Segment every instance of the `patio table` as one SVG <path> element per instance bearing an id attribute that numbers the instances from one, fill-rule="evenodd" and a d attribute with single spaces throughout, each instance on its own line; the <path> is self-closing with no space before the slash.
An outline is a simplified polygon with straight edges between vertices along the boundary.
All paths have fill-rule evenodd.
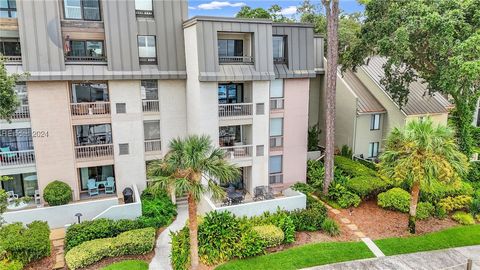
<path id="1" fill-rule="evenodd" d="M 105 186 L 107 182 L 108 181 L 96 181 L 96 187 L 99 188 L 101 184 L 102 186 L 103 184 L 104 189 L 105 187 Z"/>

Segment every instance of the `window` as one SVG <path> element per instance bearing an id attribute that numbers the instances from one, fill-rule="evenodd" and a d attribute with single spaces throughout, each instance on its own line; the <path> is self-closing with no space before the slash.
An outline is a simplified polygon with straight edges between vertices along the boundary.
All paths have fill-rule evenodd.
<path id="1" fill-rule="evenodd" d="M 153 4 L 152 0 L 135 0 L 135 4 L 136 14 L 138 17 L 152 17 L 153 15 Z"/>
<path id="2" fill-rule="evenodd" d="M 33 150 L 33 144 L 31 130 L 30 128 L 20 128 L 18 129 L 4 129 L 0 130 L 0 148 L 2 148 L 7 152 L 12 151 L 16 151 Z"/>
<path id="3" fill-rule="evenodd" d="M 380 128 L 380 123 L 381 115 L 379 114 L 374 114 L 372 115 L 371 116 L 371 123 L 370 130 L 379 130 Z"/>
<path id="4" fill-rule="evenodd" d="M 126 112 L 126 103 L 116 103 L 116 113 L 119 114 L 125 114 Z"/>
<path id="5" fill-rule="evenodd" d="M 232 83 L 230 84 L 219 84 L 218 87 L 218 100 L 219 104 L 243 103 L 243 84 L 238 84 Z"/>
<path id="6" fill-rule="evenodd" d="M 256 115 L 264 115 L 265 113 L 265 104 L 263 103 L 256 103 Z"/>
<path id="7" fill-rule="evenodd" d="M 264 145 L 257 145 L 256 148 L 256 156 L 264 156 Z"/>
<path id="8" fill-rule="evenodd" d="M 283 181 L 283 177 L 282 173 L 283 169 L 283 156 L 279 155 L 277 156 L 270 156 L 269 159 L 269 175 L 270 173 L 269 182 L 271 184 L 275 184 L 282 183 Z"/>
<path id="9" fill-rule="evenodd" d="M 219 128 L 219 145 L 222 147 L 234 146 L 234 145 L 242 142 L 242 137 L 243 131 L 242 126 L 236 125 L 238 126 L 223 126 Z"/>
<path id="10" fill-rule="evenodd" d="M 106 83 L 72 83 L 72 103 L 92 102 L 105 101 L 109 101 L 108 90 Z"/>
<path id="11" fill-rule="evenodd" d="M 64 8 L 65 18 L 68 19 L 88 20 L 91 21 L 101 21 L 99 0 L 64 0 Z"/>
<path id="12" fill-rule="evenodd" d="M 220 57 L 226 57 L 243 56 L 243 40 L 225 39 L 219 39 L 218 42 L 218 52 Z"/>
<path id="13" fill-rule="evenodd" d="M 157 80 L 142 80 L 141 83 L 141 95 L 143 100 L 158 100 L 158 85 Z"/>
<path id="14" fill-rule="evenodd" d="M 95 124 L 97 125 L 91 124 L 93 125 L 80 125 L 74 126 L 74 132 L 76 136 L 76 146 L 89 145 L 107 144 L 111 144 L 112 140 L 111 125 L 109 124 Z"/>
<path id="15" fill-rule="evenodd" d="M 18 39 L 3 39 L 1 40 L 0 41 L 0 54 L 1 54 L 5 56 L 21 56 L 21 50 L 20 43 Z"/>
<path id="16" fill-rule="evenodd" d="M 284 97 L 284 93 L 283 88 L 284 87 L 283 83 L 283 79 L 276 79 L 271 81 L 270 96 L 272 98 L 282 98 Z"/>
<path id="17" fill-rule="evenodd" d="M 16 1 L 14 0 L 0 0 L 0 18 L 16 18 L 17 16 L 16 5 Z"/>
<path id="18" fill-rule="evenodd" d="M 79 172 L 81 188 L 82 191 L 87 190 L 87 186 L 88 182 L 89 179 L 93 179 L 98 182 L 102 181 L 106 181 L 108 177 L 113 177 L 115 176 L 114 171 L 114 166 L 112 165 L 108 165 L 104 166 L 92 167 L 79 168 Z"/>
<path id="19" fill-rule="evenodd" d="M 15 86 L 15 92 L 19 101 L 20 101 L 20 105 L 28 105 L 28 96 L 26 84 L 25 82 L 17 82 Z"/>
<path id="20" fill-rule="evenodd" d="M 66 54 L 68 55 L 67 60 L 70 58 L 73 60 L 81 60 L 83 59 L 88 61 L 92 61 L 99 60 L 104 61 L 104 50 L 103 41 L 71 40 L 70 43 L 70 51 Z"/>
<path id="21" fill-rule="evenodd" d="M 283 144 L 283 118 L 271 118 L 270 121 L 270 147 L 273 148 L 281 147 Z"/>
<path id="22" fill-rule="evenodd" d="M 286 36 L 273 36 L 273 53 L 274 63 L 279 63 L 281 64 L 286 63 L 286 49 L 285 51 L 286 45 Z"/>
<path id="23" fill-rule="evenodd" d="M 119 155 L 128 155 L 129 153 L 129 144 L 127 143 L 122 143 L 124 144 L 119 144 Z"/>
<path id="24" fill-rule="evenodd" d="M 24 174 L 7 175 L 12 179 L 8 181 L 0 181 L 0 188 L 1 188 L 7 191 L 12 191 L 20 197 L 29 196 L 34 196 L 36 190 L 38 190 L 38 183 L 36 173 L 22 173 Z"/>
<path id="25" fill-rule="evenodd" d="M 145 141 L 154 140 L 160 140 L 160 121 L 156 120 L 152 120 L 154 121 L 144 121 L 144 137 Z"/>
<path id="26" fill-rule="evenodd" d="M 373 158 L 378 156 L 379 146 L 379 142 L 373 142 L 369 144 L 369 158 Z"/>
<path id="27" fill-rule="evenodd" d="M 156 49 L 156 43 L 155 36 L 138 36 L 138 42 L 139 56 L 140 64 L 156 64 L 157 62 Z"/>

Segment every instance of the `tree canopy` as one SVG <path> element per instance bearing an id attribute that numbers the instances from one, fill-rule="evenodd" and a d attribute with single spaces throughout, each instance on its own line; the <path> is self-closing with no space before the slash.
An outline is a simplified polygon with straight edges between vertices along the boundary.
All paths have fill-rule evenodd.
<path id="1" fill-rule="evenodd" d="M 460 0 L 456 1 L 440 0 L 411 0 L 407 1 L 385 0 L 366 0 L 365 19 L 357 36 L 358 40 L 347 49 L 341 58 L 342 69 L 354 69 L 363 64 L 369 56 L 378 55 L 387 57 L 388 61 L 384 66 L 385 74 L 382 83 L 395 100 L 402 106 L 408 101 L 409 84 L 414 81 L 426 82 L 430 93 L 439 92 L 453 99 L 456 107 L 451 116 L 456 130 L 456 135 L 461 151 L 471 156 L 473 143 L 472 134 L 472 125 L 475 105 L 480 95 L 480 8 L 480 0 Z"/>
<path id="2" fill-rule="evenodd" d="M 0 56 L 0 119 L 6 119 L 8 122 L 20 104 L 15 91 L 15 86 L 18 79 L 19 75 L 15 74 L 9 75 L 4 64 L 3 60 Z"/>
<path id="3" fill-rule="evenodd" d="M 266 9 L 262 8 L 252 8 L 248 6 L 243 6 L 239 12 L 236 15 L 237 18 L 249 18 L 270 19 L 275 22 L 291 22 L 295 21 L 291 18 L 289 18 L 282 14 L 281 13 L 282 8 L 277 4 L 273 4 L 270 8 Z"/>

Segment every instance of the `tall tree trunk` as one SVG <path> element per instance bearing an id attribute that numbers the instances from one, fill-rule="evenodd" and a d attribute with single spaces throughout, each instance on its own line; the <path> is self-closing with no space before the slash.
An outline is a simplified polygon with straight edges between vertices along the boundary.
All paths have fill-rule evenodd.
<path id="1" fill-rule="evenodd" d="M 333 181 L 334 173 L 334 150 L 335 141 L 334 143 L 335 131 L 335 113 L 336 91 L 336 83 L 338 55 L 338 27 L 339 5 L 339 0 L 322 0 L 323 5 L 325 6 L 327 19 L 327 49 L 326 92 L 326 121 L 325 125 L 326 131 L 326 150 L 324 159 L 325 161 L 325 176 L 323 186 L 323 194 L 327 196 L 329 185 Z"/>
<path id="2" fill-rule="evenodd" d="M 188 224 L 189 228 L 190 247 L 191 267 L 190 269 L 194 270 L 198 269 L 199 265 L 198 244 L 198 234 L 197 211 L 197 203 L 192 193 L 190 191 L 188 194 L 188 204 L 189 220 Z"/>
<path id="3" fill-rule="evenodd" d="M 414 180 L 412 186 L 411 195 L 411 199 L 409 213 L 409 217 L 408 228 L 410 233 L 415 234 L 416 232 L 416 214 L 419 196 L 420 188 L 420 183 L 417 179 L 417 181 Z"/>

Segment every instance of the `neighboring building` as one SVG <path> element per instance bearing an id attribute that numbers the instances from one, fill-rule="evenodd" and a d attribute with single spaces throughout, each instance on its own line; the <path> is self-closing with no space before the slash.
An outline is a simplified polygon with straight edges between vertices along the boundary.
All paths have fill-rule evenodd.
<path id="1" fill-rule="evenodd" d="M 421 119 L 428 116 L 436 123 L 446 125 L 449 111 L 452 106 L 442 95 L 438 94 L 429 95 L 425 85 L 417 82 L 411 84 L 407 102 L 401 109 L 388 93 L 380 82 L 384 76 L 383 65 L 387 60 L 380 57 L 372 57 L 367 65 L 360 66 L 355 73 L 350 71 L 344 73 L 338 72 L 337 79 L 336 124 L 335 141 L 336 147 L 340 149 L 345 144 L 352 149 L 354 155 L 367 159 L 375 159 L 384 148 L 384 142 L 390 131 L 395 127 L 402 127 L 412 119 Z M 318 112 L 310 109 L 310 119 L 315 119 Z M 326 105 L 323 97 L 320 101 L 320 109 Z M 323 121 L 310 123 L 310 125 L 319 123 L 320 128 L 324 126 Z M 311 88 L 311 95 L 315 95 L 317 88 Z M 319 91 L 324 91 L 325 86 L 322 78 L 321 84 L 323 88 Z"/>
<path id="2" fill-rule="evenodd" d="M 16 180 L 3 187 L 23 196 L 38 192 L 41 196 L 46 185 L 53 180 L 61 180 L 71 185 L 75 201 L 94 198 L 89 194 L 88 181 L 93 178 L 97 184 L 112 176 L 115 180 L 115 196 L 121 197 L 125 188 L 135 184 L 141 192 L 146 186 L 146 162 L 163 157 L 172 138 L 195 134 L 208 134 L 216 145 L 226 150 L 226 157 L 241 168 L 242 174 L 236 186 L 251 194 L 256 186 L 272 186 L 278 193 L 296 182 L 305 181 L 306 169 L 308 110 L 310 81 L 323 66 L 316 67 L 314 57 L 323 58 L 323 51 L 314 52 L 313 26 L 306 24 L 277 24 L 267 20 L 249 20 L 214 17 L 198 17 L 187 19 L 188 2 L 175 0 L 155 1 L 99 1 L 38 0 L 29 2 L 17 1 L 0 17 L 0 47 L 7 60 L 7 70 L 11 73 L 29 72 L 28 81 L 16 87 L 22 98 L 22 104 L 11 123 L 0 122 L 0 175 L 11 175 Z"/>

